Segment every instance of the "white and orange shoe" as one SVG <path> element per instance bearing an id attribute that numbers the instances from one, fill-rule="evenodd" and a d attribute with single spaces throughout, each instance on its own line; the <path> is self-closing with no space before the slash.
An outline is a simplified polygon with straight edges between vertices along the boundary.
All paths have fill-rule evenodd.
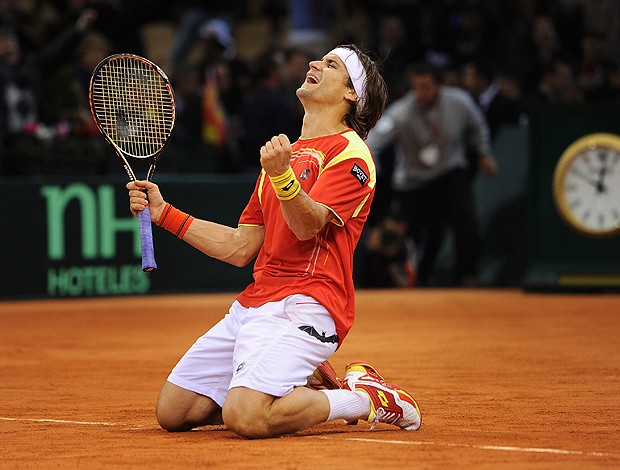
<path id="1" fill-rule="evenodd" d="M 371 430 L 378 423 L 388 423 L 399 427 L 405 430 L 418 430 L 421 424 L 421 414 L 420 409 L 416 401 L 409 393 L 394 385 L 388 384 L 375 368 L 364 362 L 355 362 L 346 366 L 343 387 L 353 391 L 362 391 L 370 397 L 371 411 L 367 419 L 371 424 Z"/>

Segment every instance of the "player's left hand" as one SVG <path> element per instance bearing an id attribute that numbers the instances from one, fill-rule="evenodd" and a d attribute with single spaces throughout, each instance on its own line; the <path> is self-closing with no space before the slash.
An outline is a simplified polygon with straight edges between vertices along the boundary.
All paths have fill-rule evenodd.
<path id="1" fill-rule="evenodd" d="M 292 153 L 290 141 L 285 134 L 281 134 L 275 136 L 263 146 L 260 148 L 260 160 L 262 168 L 264 169 L 268 176 L 275 177 L 284 174 L 287 170 L 290 164 L 290 158 Z"/>

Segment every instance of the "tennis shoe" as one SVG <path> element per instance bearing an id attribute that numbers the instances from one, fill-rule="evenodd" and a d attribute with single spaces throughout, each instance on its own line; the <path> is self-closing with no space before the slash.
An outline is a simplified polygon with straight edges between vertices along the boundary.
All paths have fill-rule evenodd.
<path id="1" fill-rule="evenodd" d="M 362 391 L 367 394 L 370 399 L 371 410 L 367 419 L 371 424 L 371 430 L 375 427 L 377 423 L 386 423 L 395 425 L 405 430 L 418 430 L 421 424 L 421 414 L 418 404 L 409 393 L 395 385 L 387 383 L 374 367 L 366 363 L 360 362 L 354 362 L 345 367 L 344 388 L 354 391 Z"/>
<path id="2" fill-rule="evenodd" d="M 343 389 L 343 383 L 342 379 L 338 377 L 334 369 L 328 361 L 325 361 L 318 365 L 316 369 L 311 376 L 308 377 L 307 387 L 317 390 L 326 390 Z"/>

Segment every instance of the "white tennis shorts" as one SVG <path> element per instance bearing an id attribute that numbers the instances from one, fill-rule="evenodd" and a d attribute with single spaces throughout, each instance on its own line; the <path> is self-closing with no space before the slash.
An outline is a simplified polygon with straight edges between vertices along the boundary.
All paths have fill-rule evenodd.
<path id="1" fill-rule="evenodd" d="M 241 386 L 278 397 L 288 394 L 296 387 L 306 385 L 307 379 L 320 363 L 328 359 L 335 351 L 338 345 L 334 322 L 327 310 L 314 299 L 306 295 L 296 294 L 277 302 L 270 302 L 259 307 L 245 308 L 235 300 L 226 316 L 195 342 L 173 369 L 167 380 L 173 384 L 211 398 L 222 407 L 229 389 Z"/>

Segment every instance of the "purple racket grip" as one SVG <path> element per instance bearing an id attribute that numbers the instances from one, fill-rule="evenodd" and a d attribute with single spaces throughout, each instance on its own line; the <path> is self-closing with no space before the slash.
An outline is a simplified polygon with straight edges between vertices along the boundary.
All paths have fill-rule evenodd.
<path id="1" fill-rule="evenodd" d="M 150 215 L 150 210 L 147 206 L 144 210 L 140 211 L 138 215 L 140 231 L 140 236 L 142 256 L 142 270 L 145 272 L 157 271 L 157 265 L 155 261 L 152 231 L 152 227 Z"/>

